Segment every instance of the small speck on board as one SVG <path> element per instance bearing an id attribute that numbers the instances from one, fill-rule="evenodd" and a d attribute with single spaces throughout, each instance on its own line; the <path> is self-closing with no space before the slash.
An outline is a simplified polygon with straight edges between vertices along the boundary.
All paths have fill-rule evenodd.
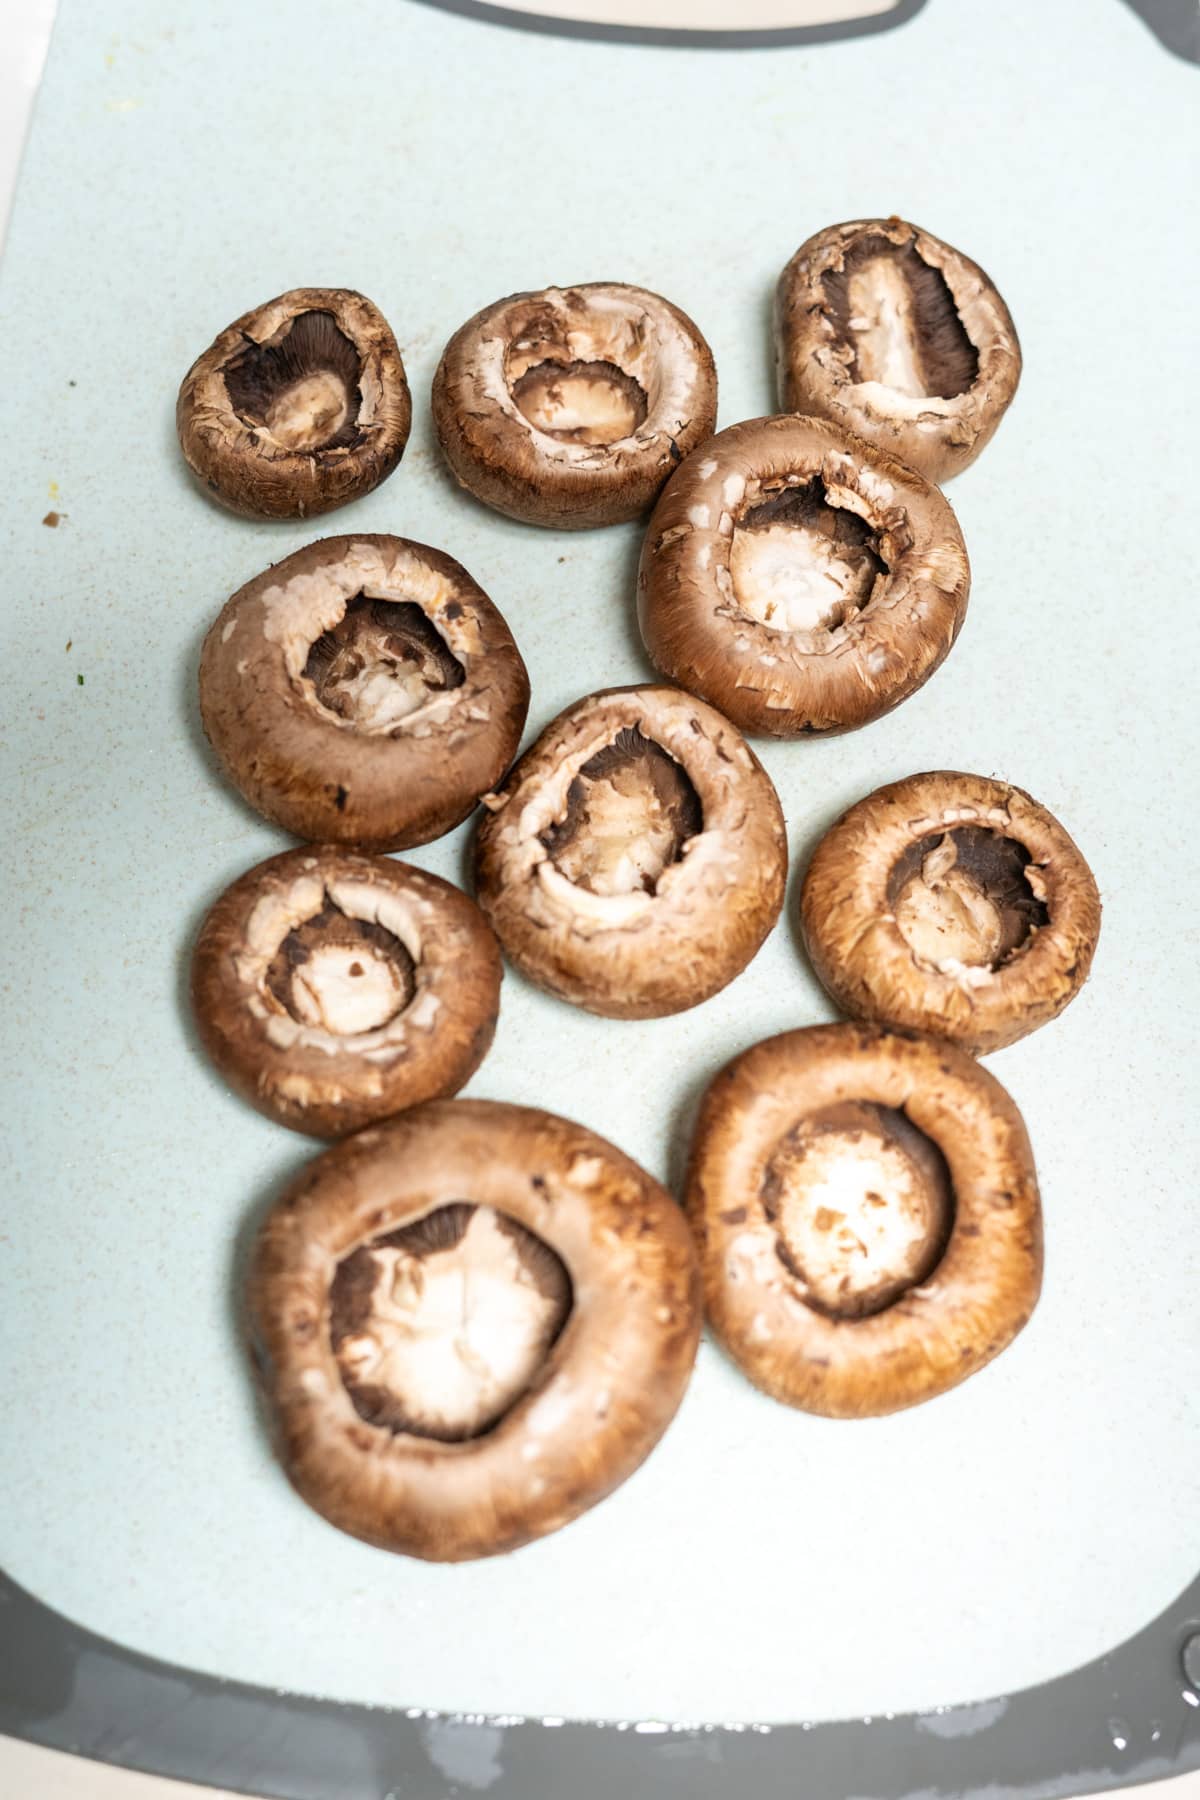
<path id="1" fill-rule="evenodd" d="M 68 639 L 65 646 L 65 651 L 68 652 L 72 649 L 73 639 Z"/>
<path id="2" fill-rule="evenodd" d="M 47 527 L 52 528 L 57 528 L 62 517 L 60 513 L 52 509 L 43 517 L 42 524 Z"/>
<path id="3" fill-rule="evenodd" d="M 83 673 L 77 673 L 76 679 L 79 686 L 82 687 L 85 685 L 85 679 Z"/>

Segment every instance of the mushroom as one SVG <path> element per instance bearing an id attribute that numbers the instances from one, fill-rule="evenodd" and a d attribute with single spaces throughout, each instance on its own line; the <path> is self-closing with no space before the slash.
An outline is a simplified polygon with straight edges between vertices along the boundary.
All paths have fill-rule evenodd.
<path id="1" fill-rule="evenodd" d="M 637 581 L 642 635 L 654 663 L 667 677 L 708 700 L 745 731 L 781 737 L 852 730 L 891 710 L 923 684 L 949 653 L 965 616 L 969 586 L 968 558 L 954 513 L 938 490 L 884 453 L 821 421 L 780 415 L 733 425 L 694 452 L 670 480 L 650 520 Z"/>
<path id="2" fill-rule="evenodd" d="M 193 953 L 190 996 L 202 1043 L 224 1079 L 255 1107 L 281 1124 L 319 1137 L 336 1137 L 424 1100 L 454 1094 L 473 1075 L 491 1046 L 498 1014 L 502 964 L 495 938 L 471 900 L 448 882 L 411 866 L 330 846 L 311 846 L 276 855 L 247 872 L 221 895 L 202 924 Z"/>
<path id="3" fill-rule="evenodd" d="M 992 282 L 978 265 L 938 238 L 894 216 L 835 225 L 807 240 L 787 264 L 777 286 L 775 318 L 780 402 L 782 410 L 822 417 L 887 451 L 934 482 L 943 482 L 970 464 L 989 442 L 1016 391 L 1023 361 L 1011 316 Z"/>
<path id="4" fill-rule="evenodd" d="M 512 295 L 477 312 L 449 341 L 434 378 L 432 400 L 435 425 L 447 460 L 458 482 L 487 504 L 523 522 L 562 528 L 601 526 L 635 518 L 647 510 L 676 464 L 715 429 L 717 385 L 712 353 L 693 321 L 655 293 L 624 284 L 596 283 Z"/>
<path id="5" fill-rule="evenodd" d="M 810 863 L 801 891 L 801 921 L 805 944 L 816 974 L 837 1005 L 851 1016 L 933 1033 L 978 1054 L 1009 1045 L 1058 1015 L 1084 984 L 1100 932 L 1101 903 L 1095 880 L 1083 855 L 1058 820 L 1019 787 L 962 771 L 920 773 L 882 787 L 849 809 L 824 835 Z"/>
<path id="6" fill-rule="evenodd" d="M 485 796 L 476 857 L 477 897 L 512 962 L 529 979 L 566 1001 L 611 1018 L 648 1018 L 690 1009 L 729 983 L 753 957 L 780 915 L 788 855 L 782 811 L 771 780 L 739 734 L 712 708 L 673 687 L 643 686 L 605 690 L 578 701 L 555 719 L 517 765 L 498 794 Z"/>
<path id="7" fill-rule="evenodd" d="M 439 550 L 397 537 L 367 534 L 319 540 L 261 573 L 230 599 L 205 638 L 200 667 L 200 704 L 205 731 L 230 780 L 257 811 L 299 837 L 378 850 L 403 849 L 436 838 L 460 822 L 504 773 L 516 752 L 528 707 L 529 676 L 503 617 L 462 566 Z"/>
<path id="8" fill-rule="evenodd" d="M 698 1244 L 709 1323 L 744 1373 L 771 1397 L 807 1411 L 844 1419 L 885 1414 L 939 1395 L 976 1371 L 1007 1346 L 1028 1320 L 1040 1292 L 1042 1264 L 1041 1210 L 1032 1154 L 1020 1112 L 1000 1084 L 961 1050 L 925 1036 L 898 1035 L 871 1026 L 840 1024 L 792 1031 L 757 1043 L 719 1073 L 703 1099 L 686 1179 L 686 1203 Z"/>
<path id="9" fill-rule="evenodd" d="M 295 288 L 242 316 L 219 335 L 184 377 L 177 403 L 177 428 L 183 453 L 194 474 L 233 511 L 261 518 L 307 517 L 326 512 L 371 491 L 390 475 L 401 459 L 411 426 L 411 401 L 400 350 L 384 317 L 367 298 L 349 289 Z"/>
<path id="10" fill-rule="evenodd" d="M 601 1500 L 633 1472 L 656 1444 L 678 1408 L 694 1362 L 701 1323 L 698 1274 L 687 1225 L 673 1199 L 626 1155 L 581 1126 L 534 1109 L 483 1101 L 431 1102 L 343 1141 L 294 1178 L 261 1226 L 248 1283 L 256 1359 L 287 1474 L 302 1497 L 335 1526 L 376 1546 L 436 1561 L 458 1561 L 508 1551 L 559 1528 Z"/>

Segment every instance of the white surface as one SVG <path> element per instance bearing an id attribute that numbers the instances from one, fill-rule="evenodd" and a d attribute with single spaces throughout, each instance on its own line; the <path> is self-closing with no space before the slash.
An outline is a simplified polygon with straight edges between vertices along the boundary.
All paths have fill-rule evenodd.
<path id="1" fill-rule="evenodd" d="M 0 377 L 5 395 L 6 782 L 12 805 L 4 1011 L 9 1069 L 4 1434 L 10 1457 L 0 1548 L 15 1577 L 73 1617 L 138 1649 L 231 1677 L 365 1700 L 479 1711 L 762 1719 L 861 1713 L 967 1700 L 1059 1674 L 1143 1625 L 1196 1571 L 1195 1229 L 1186 1123 L 1194 1094 L 1193 611 L 1189 385 L 1195 253 L 1175 209 L 1195 137 L 1195 79 L 1121 6 L 942 4 L 885 38 L 760 55 L 580 47 L 382 1 L 356 8 L 353 31 L 326 7 L 186 5 L 164 27 L 152 0 L 64 5 L 0 287 Z M 535 728 L 587 686 L 643 674 L 631 606 L 636 530 L 559 537 L 511 526 L 451 490 L 431 449 L 425 395 L 442 340 L 482 302 L 521 285 L 616 277 L 657 287 L 695 314 L 718 356 L 724 423 L 771 406 L 765 303 L 776 271 L 803 237 L 828 221 L 896 207 L 975 254 L 1000 282 L 1026 344 L 1027 374 L 1012 414 L 983 460 L 951 489 L 976 569 L 971 614 L 951 661 L 916 700 L 854 738 L 765 748 L 786 807 L 797 868 L 836 810 L 880 782 L 939 763 L 1011 776 L 1059 811 L 1095 863 L 1108 908 L 1094 981 L 1061 1021 L 991 1062 L 1026 1111 L 1044 1180 L 1049 1279 L 1037 1318 L 1011 1351 L 953 1395 L 897 1419 L 846 1426 L 789 1414 L 754 1393 L 709 1346 L 669 1439 L 619 1495 L 561 1535 L 496 1564 L 436 1570 L 384 1557 L 334 1533 L 292 1497 L 258 1434 L 230 1302 L 234 1241 L 272 1186 L 310 1152 L 225 1094 L 198 1058 L 178 1002 L 194 925 L 224 883 L 281 843 L 216 780 L 199 740 L 192 695 L 200 635 L 234 586 L 316 533 L 228 518 L 190 487 L 173 443 L 173 391 L 192 356 L 243 307 L 298 282 L 347 282 L 373 295 L 398 329 L 418 405 L 413 444 L 393 481 L 321 528 L 404 531 L 459 555 L 505 611 L 532 668 Z M 766 1032 L 828 1016 L 786 922 L 736 986 L 691 1015 L 650 1025 L 598 1023 L 507 981 L 497 1046 L 472 1089 L 575 1113 L 662 1173 L 673 1172 L 695 1093 L 725 1057 Z M 450 875 L 461 869 L 461 833 L 413 859 Z"/>
<path id="2" fill-rule="evenodd" d="M 44 63 L 55 11 L 55 0 L 0 0 L 0 243 L 2 247 L 30 112 Z"/>

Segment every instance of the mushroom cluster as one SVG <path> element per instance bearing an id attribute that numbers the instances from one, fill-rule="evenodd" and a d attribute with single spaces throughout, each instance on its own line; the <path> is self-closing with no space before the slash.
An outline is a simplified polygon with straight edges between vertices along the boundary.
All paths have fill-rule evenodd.
<path id="1" fill-rule="evenodd" d="M 546 723 L 518 761 L 531 683 L 510 628 L 477 581 L 445 551 L 377 532 L 320 539 L 271 564 L 228 600 L 205 638 L 199 673 L 201 716 L 219 766 L 253 809 L 303 842 L 244 873 L 211 907 L 192 950 L 192 1002 L 201 1042 L 225 1082 L 276 1123 L 337 1142 L 291 1182 L 260 1227 L 249 1286 L 253 1354 L 284 1467 L 300 1495 L 339 1528 L 392 1551 L 449 1561 L 504 1552 L 563 1526 L 627 1478 L 669 1426 L 692 1370 L 703 1316 L 751 1381 L 784 1404 L 842 1419 L 893 1411 L 942 1394 L 1000 1353 L 1031 1315 L 1042 1281 L 1042 1224 L 1032 1152 L 1016 1103 L 975 1060 L 1055 1017 L 1085 982 L 1100 929 L 1096 881 L 1062 824 L 1021 789 L 995 778 L 940 770 L 889 783 L 848 810 L 818 844 L 800 887 L 800 929 L 814 971 L 850 1022 L 800 1028 L 741 1050 L 712 1081 L 698 1113 L 681 1209 L 654 1178 L 595 1132 L 538 1110 L 454 1096 L 478 1070 L 498 1028 L 503 953 L 522 975 L 562 1001 L 615 1020 L 646 1020 L 702 1004 L 739 976 L 779 919 L 788 865 L 784 812 L 771 777 L 741 733 L 787 740 L 859 729 L 914 695 L 947 658 L 965 618 L 971 571 L 958 521 L 936 485 L 979 455 L 1015 393 L 1022 358 L 1006 305 L 979 266 L 931 234 L 893 216 L 829 227 L 795 252 L 776 290 L 780 413 L 716 429 L 716 369 L 706 339 L 679 306 L 643 288 L 606 282 L 525 291 L 484 307 L 449 338 L 432 383 L 432 419 L 451 474 L 483 504 L 525 524 L 574 530 L 648 517 L 636 589 L 642 638 L 665 682 L 598 688 Z M 412 417 L 403 361 L 389 325 L 351 290 L 298 289 L 246 314 L 217 338 L 184 378 L 176 416 L 187 464 L 228 507 L 261 518 L 307 517 L 366 494 L 398 465 Z M 479 808 L 474 898 L 387 853 L 431 842 Z"/>

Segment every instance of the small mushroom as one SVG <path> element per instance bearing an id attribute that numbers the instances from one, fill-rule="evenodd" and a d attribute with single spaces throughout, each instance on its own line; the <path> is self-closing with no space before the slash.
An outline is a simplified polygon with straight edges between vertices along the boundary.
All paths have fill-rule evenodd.
<path id="1" fill-rule="evenodd" d="M 621 1152 L 585 1128 L 537 1110 L 483 1101 L 432 1102 L 341 1142 L 301 1173 L 278 1200 L 259 1233 L 248 1293 L 260 1378 L 275 1419 L 281 1460 L 300 1495 L 332 1524 L 379 1547 L 437 1561 L 457 1561 L 505 1552 L 562 1527 L 617 1488 L 651 1452 L 678 1408 L 694 1362 L 700 1330 L 699 1278 L 686 1222 L 670 1195 Z"/>
<path id="2" fill-rule="evenodd" d="M 958 772 L 936 770 L 883 786 L 848 810 L 823 837 L 810 863 L 800 895 L 803 937 L 815 972 L 837 1005 L 850 1016 L 933 1033 L 979 1055 L 1009 1045 L 1058 1015 L 1084 984 L 1100 930 L 1101 904 L 1095 880 L 1083 855 L 1058 820 L 1022 790 L 999 780 Z"/>
<path id="3" fill-rule="evenodd" d="M 754 956 L 781 911 L 787 856 L 783 815 L 771 780 L 739 734 L 712 708 L 672 687 L 643 686 L 605 690 L 575 703 L 551 723 L 495 796 L 485 796 L 476 854 L 477 897 L 510 959 L 525 976 L 557 996 L 590 1011 L 615 1018 L 653 1018 L 695 1006 L 729 983 Z"/>
<path id="4" fill-rule="evenodd" d="M 493 1041 L 503 968 L 495 938 L 471 899 L 443 879 L 403 864 L 324 845 L 279 854 L 247 872 L 220 896 L 203 923 L 192 957 L 192 1007 L 203 1045 L 224 1079 L 253 1105 L 280 1124 L 320 1137 L 336 1137 L 422 1101 L 456 1093 L 478 1068 Z"/>
<path id="5" fill-rule="evenodd" d="M 233 511 L 261 518 L 304 518 L 327 512 L 371 491 L 390 475 L 401 459 L 411 426 L 411 402 L 402 357 L 387 321 L 369 299 L 348 289 L 295 288 L 242 316 L 220 334 L 187 373 L 179 393 L 176 418 L 182 451 L 193 473 Z"/>
<path id="6" fill-rule="evenodd" d="M 1099 892 L 1082 853 L 1050 811 L 1007 782 L 941 768 L 890 783 L 849 808 L 818 843 L 801 890 L 801 926 L 813 971 L 844 1013 L 951 1039 L 977 1055 L 1012 1044 L 1059 1014 L 1086 981 L 1099 936 Z"/>
<path id="7" fill-rule="evenodd" d="M 603 526 L 635 518 L 647 510 L 678 461 L 713 431 L 716 417 L 716 373 L 710 349 L 694 323 L 670 302 L 644 289 L 612 282 L 514 294 L 481 310 L 451 337 L 434 378 L 432 399 L 435 424 L 449 465 L 460 484 L 495 509 L 524 522 L 560 528 Z"/>
<path id="8" fill-rule="evenodd" d="M 524 664 L 502 615 L 461 565 L 440 551 L 399 537 L 368 534 L 319 540 L 264 571 L 230 599 L 205 638 L 200 667 L 200 704 L 205 731 L 229 778 L 255 810 L 299 837 L 375 850 L 405 849 L 442 835 L 470 814 L 481 794 L 496 784 L 516 753 L 528 706 L 529 684 Z"/>
<path id="9" fill-rule="evenodd" d="M 655 665 L 670 679 L 710 701 L 745 731 L 780 737 L 836 733 L 858 728 L 894 708 L 927 680 L 950 651 L 965 616 L 969 586 L 968 558 L 955 515 L 939 491 L 888 455 L 819 420 L 780 416 L 739 423 L 719 433 L 690 457 L 669 481 L 649 523 L 637 581 L 642 635 Z"/>
<path id="10" fill-rule="evenodd" d="M 698 1243 L 708 1319 L 729 1353 L 758 1388 L 786 1404 L 831 1417 L 854 1418 L 888 1413 L 938 1395 L 971 1375 L 1007 1346 L 1028 1320 L 1040 1292 L 1042 1264 L 1041 1210 L 1032 1154 L 1020 1112 L 1001 1085 L 961 1050 L 930 1038 L 844 1024 L 795 1030 L 760 1042 L 720 1072 L 704 1097 L 690 1157 L 685 1200 Z"/>
<path id="11" fill-rule="evenodd" d="M 893 216 L 831 226 L 801 245 L 781 275 L 776 293 L 776 341 L 781 409 L 821 417 L 889 452 L 933 482 L 943 482 L 970 464 L 989 442 L 1014 395 L 1023 362 L 1011 316 L 992 282 L 979 266 L 940 239 Z"/>

